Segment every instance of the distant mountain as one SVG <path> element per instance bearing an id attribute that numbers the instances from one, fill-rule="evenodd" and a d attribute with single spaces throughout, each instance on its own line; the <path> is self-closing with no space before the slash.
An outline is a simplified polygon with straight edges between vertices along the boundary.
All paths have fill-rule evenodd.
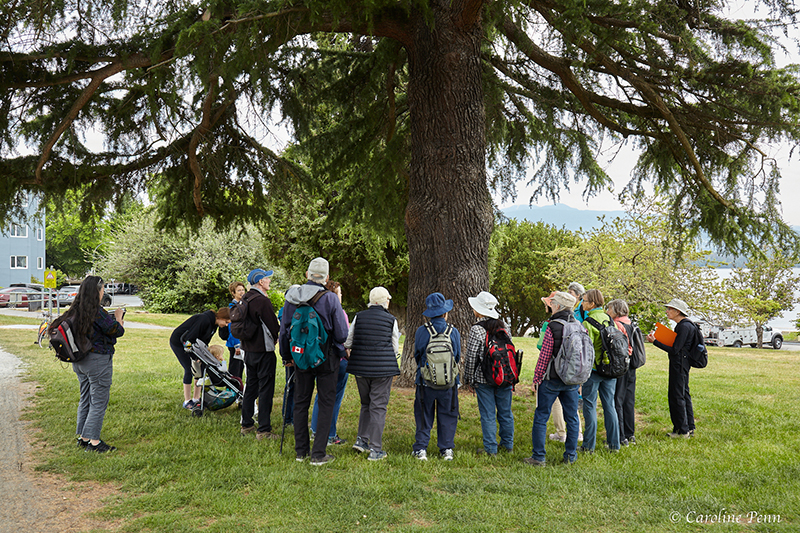
<path id="1" fill-rule="evenodd" d="M 558 228 L 564 227 L 572 232 L 581 229 L 588 230 L 601 226 L 597 218 L 605 215 L 607 220 L 625 216 L 627 212 L 620 210 L 613 210 L 605 211 L 577 209 L 561 204 L 541 206 L 515 205 L 501 210 L 506 217 L 520 221 L 525 220 L 532 222 L 540 221 Z"/>

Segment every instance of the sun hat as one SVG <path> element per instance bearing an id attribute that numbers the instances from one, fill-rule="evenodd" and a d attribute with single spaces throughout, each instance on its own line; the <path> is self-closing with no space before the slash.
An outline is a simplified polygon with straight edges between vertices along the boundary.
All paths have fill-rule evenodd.
<path id="1" fill-rule="evenodd" d="M 321 257 L 317 257 L 310 262 L 308 269 L 308 275 L 311 277 L 320 278 L 324 279 L 328 277 L 329 273 L 329 262 L 325 259 Z"/>
<path id="2" fill-rule="evenodd" d="M 542 297 L 541 299 L 547 308 L 551 307 L 552 300 L 556 293 L 554 290 L 553 292 L 551 292 L 549 296 L 545 297 Z"/>
<path id="3" fill-rule="evenodd" d="M 491 294 L 485 291 L 481 291 L 476 297 L 469 297 L 468 301 L 470 305 L 475 311 L 484 316 L 496 319 L 500 317 L 495 308 L 499 303 L 497 299 Z"/>
<path id="4" fill-rule="evenodd" d="M 559 304 L 562 308 L 571 309 L 575 306 L 577 300 L 574 296 L 566 292 L 556 292 L 552 299 L 555 303 Z"/>
<path id="5" fill-rule="evenodd" d="M 256 268 L 251 271 L 247 276 L 247 280 L 250 285 L 256 285 L 262 278 L 270 277 L 274 274 L 274 270 L 265 270 L 260 268 Z"/>
<path id="6" fill-rule="evenodd" d="M 381 286 L 379 286 L 372 289 L 369 294 L 369 303 L 372 304 L 383 305 L 388 303 L 391 298 L 391 296 L 387 289 Z"/>
<path id="7" fill-rule="evenodd" d="M 685 316 L 689 317 L 689 309 L 687 304 L 682 300 L 674 298 L 664 306 L 675 309 L 681 313 Z"/>
<path id="8" fill-rule="evenodd" d="M 453 301 L 449 299 L 445 299 L 444 295 L 438 292 L 434 292 L 426 297 L 425 303 L 427 308 L 422 314 L 426 317 L 431 318 L 439 317 L 453 309 Z"/>

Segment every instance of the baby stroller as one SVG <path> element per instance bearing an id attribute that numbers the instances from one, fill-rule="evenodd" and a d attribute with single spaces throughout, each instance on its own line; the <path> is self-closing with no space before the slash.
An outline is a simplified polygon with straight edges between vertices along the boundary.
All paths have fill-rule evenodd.
<path id="1" fill-rule="evenodd" d="M 203 374 L 201 379 L 197 382 L 198 386 L 202 386 L 202 392 L 199 403 L 192 411 L 193 416 L 201 417 L 205 409 L 212 410 L 219 410 L 230 406 L 242 396 L 243 386 L 242 380 L 223 369 L 222 363 L 215 358 L 203 341 L 197 340 L 192 346 L 193 356 L 203 364 Z"/>

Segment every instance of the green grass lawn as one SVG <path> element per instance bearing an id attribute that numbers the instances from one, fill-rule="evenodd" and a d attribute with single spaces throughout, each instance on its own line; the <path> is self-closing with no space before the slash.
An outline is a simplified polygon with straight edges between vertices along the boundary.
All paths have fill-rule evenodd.
<path id="1" fill-rule="evenodd" d="M 25 414 L 41 432 L 36 454 L 42 469 L 74 479 L 107 482 L 121 489 L 122 497 L 111 497 L 99 516 L 130 532 L 381 531 L 556 531 L 560 532 L 717 531 L 796 531 L 800 529 L 800 413 L 800 352 L 711 348 L 709 368 L 690 372 L 698 435 L 689 440 L 669 440 L 664 433 L 671 429 L 667 404 L 667 361 L 663 352 L 648 345 L 648 362 L 637 375 L 637 443 L 614 455 L 600 449 L 605 436 L 601 419 L 597 452 L 570 466 L 559 465 L 564 445 L 548 442 L 546 468 L 532 468 L 521 462 L 531 451 L 531 431 L 534 408 L 529 386 L 536 360 L 535 339 L 515 339 L 525 352 L 523 377 L 513 401 L 516 429 L 515 452 L 492 459 L 475 455 L 482 442 L 475 396 L 462 393 L 455 462 L 438 461 L 433 431 L 430 460 L 422 463 L 409 456 L 414 437 L 413 390 L 393 389 L 384 438 L 388 459 L 373 464 L 347 446 L 329 447 L 338 460 L 321 468 L 295 462 L 290 428 L 282 456 L 278 452 L 278 442 L 239 436 L 239 412 L 234 407 L 195 418 L 180 407 L 182 370 L 168 346 L 169 330 L 129 330 L 118 344 L 111 398 L 102 437 L 120 449 L 106 456 L 83 453 L 74 446 L 74 426 L 79 387 L 72 369 L 32 343 L 35 332 L 0 329 L 0 346 L 27 361 L 27 378 L 38 382 L 34 404 Z M 352 444 L 357 428 L 358 394 L 351 377 L 340 414 L 338 434 Z M 712 525 L 717 516 L 742 515 L 741 522 L 749 520 L 747 513 L 756 513 L 769 523 L 732 524 Z M 279 428 L 283 375 L 277 378 L 272 424 Z M 154 323 L 170 326 L 177 318 L 167 318 Z M 16 323 L 15 319 L 0 316 L 0 324 Z"/>

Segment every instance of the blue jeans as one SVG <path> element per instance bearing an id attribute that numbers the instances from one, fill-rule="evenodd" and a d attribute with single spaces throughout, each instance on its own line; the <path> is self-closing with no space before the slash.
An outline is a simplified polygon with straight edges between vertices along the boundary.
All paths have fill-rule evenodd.
<path id="1" fill-rule="evenodd" d="M 347 359 L 341 359 L 340 362 L 338 378 L 336 386 L 336 397 L 329 434 L 329 438 L 337 437 L 337 424 L 338 416 L 348 378 L 347 370 Z M 315 399 L 312 412 L 311 429 L 316 434 L 317 428 L 318 408 L 318 395 Z"/>
<path id="2" fill-rule="evenodd" d="M 616 388 L 616 378 L 605 378 L 592 371 L 588 381 L 583 384 L 582 390 L 585 425 L 583 447 L 589 450 L 594 450 L 596 442 L 597 428 L 597 415 L 596 406 L 598 391 L 604 411 L 604 422 L 608 444 L 611 451 L 620 449 L 619 426 L 614 400 Z"/>
<path id="3" fill-rule="evenodd" d="M 498 445 L 496 437 L 499 424 L 500 445 L 510 451 L 513 450 L 514 436 L 514 419 L 511 407 L 512 399 L 512 386 L 499 387 L 483 384 L 475 383 L 474 386 L 476 394 L 483 436 L 483 445 L 486 452 L 493 454 L 497 453 Z"/>
<path id="4" fill-rule="evenodd" d="M 562 405 L 567 431 L 563 458 L 569 462 L 574 462 L 577 458 L 577 445 L 579 429 L 578 406 L 578 385 L 567 385 L 557 378 L 544 380 L 538 387 L 537 400 L 537 406 L 535 411 L 532 432 L 532 439 L 533 449 L 532 458 L 541 461 L 545 461 L 545 444 L 547 436 L 547 424 L 554 401 L 558 398 Z"/>

